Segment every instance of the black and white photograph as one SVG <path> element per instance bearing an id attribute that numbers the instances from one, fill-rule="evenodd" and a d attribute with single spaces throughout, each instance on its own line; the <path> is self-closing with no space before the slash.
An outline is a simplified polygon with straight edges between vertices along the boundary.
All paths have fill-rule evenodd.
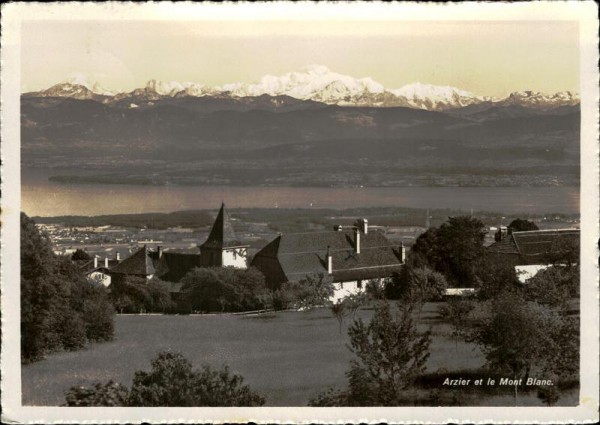
<path id="1" fill-rule="evenodd" d="M 469 3 L 465 4 L 383 3 L 112 3 L 7 4 L 2 9 L 2 421 L 221 422 L 367 422 L 523 420 L 585 423 L 598 419 L 598 4 L 590 2 Z"/>

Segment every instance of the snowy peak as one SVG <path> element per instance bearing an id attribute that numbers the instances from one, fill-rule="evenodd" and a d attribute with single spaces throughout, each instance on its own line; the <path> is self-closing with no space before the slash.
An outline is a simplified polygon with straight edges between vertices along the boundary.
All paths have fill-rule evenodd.
<path id="1" fill-rule="evenodd" d="M 80 99 L 97 99 L 108 103 L 125 99 L 134 102 L 151 102 L 162 98 L 183 97 L 198 97 L 209 96 L 235 98 L 269 96 L 273 97 L 286 96 L 301 100 L 307 100 L 340 106 L 407 107 L 436 111 L 448 110 L 486 103 L 491 103 L 501 105 L 514 105 L 543 110 L 579 104 L 579 95 L 567 91 L 550 94 L 528 91 L 513 92 L 506 99 L 500 99 L 477 95 L 455 87 L 426 84 L 416 82 L 394 89 L 388 88 L 369 77 L 357 78 L 332 71 L 326 65 L 309 65 L 298 71 L 289 72 L 279 76 L 266 75 L 254 83 L 232 83 L 214 87 L 192 82 L 162 81 L 152 79 L 142 88 L 138 88 L 130 92 L 114 94 L 91 82 L 82 74 L 74 74 L 69 81 L 54 86 L 46 90 L 26 95 L 69 97 Z"/>
<path id="2" fill-rule="evenodd" d="M 381 93 L 385 90 L 382 85 L 369 78 L 358 79 L 330 71 L 327 67 L 319 65 L 312 65 L 299 72 L 292 72 L 279 76 L 267 75 L 262 77 L 258 83 L 254 84 L 235 83 L 223 85 L 220 89 L 231 93 L 236 96 L 256 96 L 264 94 L 274 96 L 285 95 L 304 100 L 313 100 L 328 103 L 335 103 L 363 94 L 365 90 L 371 93 Z"/>
<path id="3" fill-rule="evenodd" d="M 516 105 L 538 109 L 550 109 L 562 106 L 571 106 L 580 103 L 580 98 L 578 94 L 567 91 L 558 92 L 551 95 L 533 91 L 520 91 L 511 93 L 511 94 L 501 102 L 506 105 Z"/>
<path id="4" fill-rule="evenodd" d="M 165 82 L 152 79 L 146 84 L 146 88 L 153 91 L 162 96 L 168 96 L 172 97 L 179 94 L 183 93 L 190 96 L 201 96 L 205 95 L 210 91 L 204 85 L 191 82 L 179 82 L 175 81 Z"/>
<path id="5" fill-rule="evenodd" d="M 98 96 L 83 85 L 70 83 L 71 82 L 66 82 L 57 84 L 45 90 L 33 93 L 30 93 L 30 95 L 41 97 L 61 97 L 77 99 L 83 100 L 86 99 L 94 99 Z"/>

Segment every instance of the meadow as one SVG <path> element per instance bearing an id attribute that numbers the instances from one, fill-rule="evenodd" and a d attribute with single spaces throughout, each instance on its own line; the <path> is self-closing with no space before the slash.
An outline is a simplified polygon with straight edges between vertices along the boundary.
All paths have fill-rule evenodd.
<path id="1" fill-rule="evenodd" d="M 341 327 L 328 308 L 301 312 L 281 312 L 250 316 L 236 315 L 169 316 L 159 315 L 118 315 L 115 320 L 116 330 L 115 340 L 109 343 L 95 344 L 82 351 L 57 353 L 40 362 L 22 367 L 22 401 L 24 405 L 59 405 L 64 403 L 64 391 L 75 385 L 90 385 L 95 382 L 113 380 L 129 386 L 135 370 L 150 369 L 150 360 L 161 350 L 179 351 L 197 367 L 204 363 L 216 367 L 226 364 L 234 372 L 242 375 L 251 388 L 265 397 L 269 406 L 305 406 L 312 397 L 330 387 L 344 388 L 347 384 L 345 373 L 353 356 L 348 347 L 347 328 L 352 319 L 346 319 Z M 485 359 L 477 346 L 453 339 L 451 327 L 440 320 L 437 314 L 438 303 L 427 303 L 424 308 L 419 321 L 419 329 L 424 331 L 431 327 L 432 333 L 431 355 L 427 364 L 428 381 L 438 382 L 441 377 L 462 375 L 469 377 L 480 375 Z M 514 405 L 511 388 L 505 388 L 500 392 L 474 393 L 467 389 L 467 404 L 472 405 Z M 519 405 L 541 405 L 533 390 L 518 397 Z M 571 405 L 577 402 L 577 389 L 570 389 L 561 398 L 558 404 Z M 369 310 L 359 310 L 355 316 L 368 319 L 373 312 Z"/>

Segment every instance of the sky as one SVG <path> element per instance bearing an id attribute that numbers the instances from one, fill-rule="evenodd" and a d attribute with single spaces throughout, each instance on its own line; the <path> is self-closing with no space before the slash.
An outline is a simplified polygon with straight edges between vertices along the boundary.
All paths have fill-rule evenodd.
<path id="1" fill-rule="evenodd" d="M 159 21 L 73 20 L 68 21 L 24 20 L 21 29 L 21 92 L 41 90 L 80 74 L 110 90 L 127 91 L 144 86 L 149 79 L 199 82 L 211 86 L 237 82 L 256 83 L 264 74 L 277 75 L 300 70 L 311 64 L 325 65 L 332 71 L 359 78 L 370 77 L 391 90 L 413 82 L 452 86 L 481 95 L 503 97 L 514 91 L 531 90 L 552 93 L 565 90 L 579 92 L 579 33 L 577 23 L 570 21 L 333 21 Z"/>

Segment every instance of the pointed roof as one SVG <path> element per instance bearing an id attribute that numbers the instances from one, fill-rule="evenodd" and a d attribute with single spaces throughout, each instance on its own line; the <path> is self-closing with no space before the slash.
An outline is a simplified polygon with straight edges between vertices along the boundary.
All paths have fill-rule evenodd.
<path id="1" fill-rule="evenodd" d="M 146 276 L 154 274 L 156 271 L 150 256 L 150 252 L 145 245 L 142 248 L 130 256 L 114 267 L 110 269 L 109 274 L 141 275 Z"/>
<path id="2" fill-rule="evenodd" d="M 230 216 L 225 209 L 225 205 L 223 202 L 207 240 L 200 247 L 215 248 L 223 248 L 241 246 L 241 242 L 237 239 L 232 225 Z"/>

